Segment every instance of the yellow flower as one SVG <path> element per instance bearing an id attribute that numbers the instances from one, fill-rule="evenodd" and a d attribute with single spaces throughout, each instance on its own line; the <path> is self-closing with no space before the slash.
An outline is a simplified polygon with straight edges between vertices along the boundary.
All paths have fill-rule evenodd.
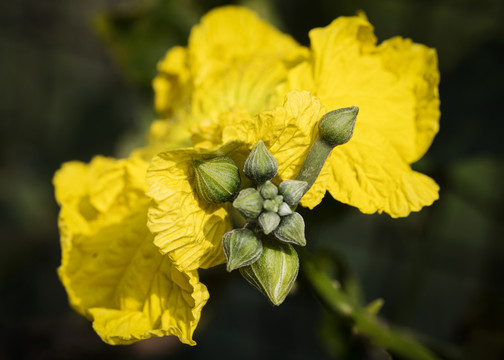
<path id="1" fill-rule="evenodd" d="M 308 49 L 297 44 L 290 36 L 283 34 L 270 25 L 260 19 L 253 13 L 243 8 L 228 6 L 211 11 L 202 18 L 201 22 L 192 29 L 187 48 L 181 47 L 172 48 L 158 65 L 159 74 L 153 81 L 155 92 L 155 106 L 158 113 L 164 118 L 168 118 L 175 129 L 169 127 L 165 129 L 164 139 L 165 149 L 177 139 L 190 138 L 190 126 L 204 123 L 215 123 L 220 114 L 229 110 L 236 106 L 240 106 L 253 115 L 280 104 L 283 100 L 288 71 L 309 57 Z M 183 126 L 176 126 L 182 122 Z"/>
<path id="2" fill-rule="evenodd" d="M 80 313 L 92 320 L 94 329 L 103 340 L 110 344 L 127 344 L 154 336 L 176 335 L 184 343 L 195 345 L 192 335 L 199 320 L 201 310 L 208 298 L 207 288 L 200 283 L 196 271 L 178 271 L 167 257 L 163 257 L 153 243 L 153 237 L 147 227 L 147 210 L 150 201 L 145 194 L 146 187 L 145 176 L 148 163 L 134 157 L 127 160 L 117 160 L 97 156 L 88 164 L 77 162 L 65 163 L 55 175 L 54 180 L 57 201 L 61 207 L 59 225 L 61 235 L 62 261 L 58 274 L 67 291 L 71 305 Z"/>
<path id="3" fill-rule="evenodd" d="M 280 163 L 291 164 L 289 172 L 280 174 L 282 179 L 295 175 L 311 143 L 316 122 L 324 113 L 341 107 L 358 106 L 360 110 L 352 141 L 334 149 L 315 184 L 302 201 L 302 205 L 312 208 L 319 203 L 327 190 L 337 200 L 359 208 L 364 213 L 386 212 L 393 217 L 401 217 L 430 204 L 438 198 L 439 187 L 432 179 L 411 169 L 411 164 L 421 158 L 427 150 L 439 128 L 439 109 L 437 56 L 434 50 L 408 40 L 397 37 L 377 45 L 371 24 L 362 16 L 339 18 L 326 27 L 310 31 L 311 49 L 305 49 L 258 19 L 246 9 L 227 7 L 212 11 L 192 30 L 188 47 L 171 50 L 160 64 L 160 74 L 155 81 L 157 109 L 161 114 L 170 115 L 165 128 L 165 138 L 181 132 L 192 133 L 192 142 L 199 147 L 213 148 L 230 141 L 243 141 L 250 149 L 258 139 L 266 143 L 279 133 L 269 129 L 284 127 L 287 108 L 282 103 L 291 90 L 308 91 L 312 97 L 302 96 L 303 100 L 325 109 L 299 126 L 311 134 L 300 142 L 304 145 L 290 144 L 291 150 L 279 154 L 275 148 L 269 149 Z M 264 64 L 270 71 L 255 67 L 262 57 L 269 60 Z M 184 62 L 180 60 L 181 52 L 185 53 Z M 271 80 L 271 72 L 276 74 L 275 79 Z M 294 152 L 297 160 L 292 159 Z"/>
<path id="4" fill-rule="evenodd" d="M 353 137 L 349 142 L 333 150 L 313 186 L 300 203 L 310 209 L 317 205 L 328 190 L 335 199 L 359 208 L 364 213 L 385 212 L 394 217 L 405 216 L 430 204 L 438 198 L 438 187 L 432 179 L 411 169 L 411 164 L 424 155 L 438 130 L 439 110 L 437 57 L 434 50 L 397 37 L 377 46 L 371 25 L 362 17 L 339 18 L 328 26 L 310 31 L 311 49 L 304 48 L 244 8 L 227 7 L 210 11 L 191 32 L 188 46 L 171 49 L 158 66 L 159 74 L 154 81 L 156 108 L 162 118 L 152 124 L 146 148 L 136 150 L 126 161 L 96 156 L 89 164 L 67 162 L 55 175 L 56 198 L 61 208 L 59 220 L 63 261 L 58 271 L 73 307 L 93 322 L 93 327 L 104 341 L 111 344 L 125 344 L 154 336 L 175 335 L 184 343 L 193 344 L 192 336 L 208 297 L 207 288 L 199 282 L 197 270 L 225 262 L 221 243 L 223 234 L 232 229 L 234 220 L 228 204 L 207 204 L 195 193 L 193 162 L 223 155 L 231 157 L 240 169 L 253 146 L 261 139 L 278 161 L 279 171 L 273 182 L 295 178 L 311 145 L 318 136 L 317 122 L 327 112 L 341 107 L 358 106 L 360 110 Z"/>

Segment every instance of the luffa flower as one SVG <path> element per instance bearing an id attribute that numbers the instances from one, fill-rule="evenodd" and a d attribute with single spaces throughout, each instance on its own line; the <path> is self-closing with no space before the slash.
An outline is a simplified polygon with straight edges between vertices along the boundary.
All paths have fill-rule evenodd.
<path id="1" fill-rule="evenodd" d="M 152 123 L 147 147 L 134 151 L 130 159 L 120 160 L 98 157 L 89 164 L 74 162 L 65 164 L 55 177 L 56 196 L 61 209 L 59 222 L 63 256 L 59 274 L 74 308 L 92 320 L 94 328 L 104 341 L 113 344 L 125 344 L 153 336 L 176 335 L 184 343 L 193 344 L 192 335 L 208 296 L 206 287 L 198 281 L 197 269 L 223 264 L 222 236 L 238 224 L 230 205 L 207 203 L 194 190 L 194 162 L 226 155 L 241 169 L 252 147 L 261 140 L 278 161 L 278 175 L 272 182 L 294 179 L 318 133 L 317 123 L 328 111 L 347 106 L 359 106 L 360 112 L 352 140 L 332 151 L 316 181 L 300 202 L 311 209 L 320 202 L 327 191 L 337 200 L 359 208 L 364 213 L 385 212 L 394 217 L 405 216 L 430 204 L 438 198 L 438 187 L 432 179 L 411 169 L 410 165 L 425 153 L 438 129 L 439 110 L 437 58 L 434 50 L 401 38 L 394 38 L 377 46 L 371 26 L 364 17 L 339 18 L 325 28 L 310 31 L 311 49 L 305 48 L 242 8 L 227 7 L 212 11 L 192 30 L 188 46 L 171 49 L 159 64 L 159 74 L 154 81 L 156 108 L 162 119 Z M 251 182 L 242 177 L 242 188 Z"/>

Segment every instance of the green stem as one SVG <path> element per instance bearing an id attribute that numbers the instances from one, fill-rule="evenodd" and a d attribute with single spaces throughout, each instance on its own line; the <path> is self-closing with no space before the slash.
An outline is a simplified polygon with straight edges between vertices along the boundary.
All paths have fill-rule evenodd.
<path id="1" fill-rule="evenodd" d="M 308 191 L 316 180 L 327 158 L 332 151 L 333 147 L 324 142 L 319 136 L 316 141 L 312 145 L 295 180 L 304 181 L 308 183 L 308 188 L 307 186 L 306 192 Z"/>
<path id="2" fill-rule="evenodd" d="M 328 309 L 340 317 L 348 320 L 354 327 L 356 331 L 367 337 L 375 344 L 391 351 L 406 359 L 417 360 L 438 360 L 439 358 L 426 348 L 409 336 L 401 332 L 396 331 L 382 323 L 372 312 L 353 302 L 347 294 L 329 277 L 317 265 L 312 256 L 303 249 L 297 249 L 302 263 L 301 269 L 304 276 L 312 288 L 321 299 Z"/>

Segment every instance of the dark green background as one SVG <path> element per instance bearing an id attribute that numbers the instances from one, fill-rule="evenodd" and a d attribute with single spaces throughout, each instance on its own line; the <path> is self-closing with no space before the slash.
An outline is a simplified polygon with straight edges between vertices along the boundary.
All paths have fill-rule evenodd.
<path id="1" fill-rule="evenodd" d="M 0 5 L 0 297 L 0 359 L 174 358 L 179 359 L 319 359 L 334 358 L 381 359 L 385 356 L 365 339 L 353 336 L 338 320 L 328 315 L 301 279 L 296 293 L 279 308 L 273 308 L 237 274 L 228 275 L 222 267 L 202 272 L 202 278 L 212 294 L 195 336 L 198 347 L 181 346 L 175 338 L 147 341 L 129 347 L 105 345 L 92 331 L 90 323 L 69 308 L 66 295 L 56 276 L 60 253 L 56 221 L 58 209 L 53 198 L 52 175 L 62 162 L 76 159 L 88 162 L 94 154 L 123 155 L 140 142 L 149 122 L 153 119 L 151 81 L 156 72 L 155 64 L 170 46 L 186 43 L 190 28 L 208 9 L 228 2 L 199 0 L 187 1 L 24 0 L 14 1 L 1 0 Z M 398 34 L 436 48 L 440 59 L 441 129 L 426 157 L 415 167 L 433 177 L 441 186 L 440 201 L 407 219 L 394 220 L 385 215 L 368 216 L 328 198 L 312 212 L 305 212 L 309 250 L 337 262 L 336 276 L 365 303 L 380 297 L 386 302 L 380 314 L 390 323 L 414 330 L 443 359 L 504 359 L 504 163 L 502 93 L 504 81 L 504 3 L 498 0 L 384 1 L 261 0 L 239 2 L 248 5 L 306 46 L 308 29 L 327 25 L 333 18 L 365 10 L 380 41 Z"/>

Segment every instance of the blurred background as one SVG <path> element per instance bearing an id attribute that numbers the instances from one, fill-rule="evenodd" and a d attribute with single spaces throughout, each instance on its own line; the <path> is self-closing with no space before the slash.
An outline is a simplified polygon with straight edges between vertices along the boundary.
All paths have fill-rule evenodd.
<path id="1" fill-rule="evenodd" d="M 329 198 L 313 211 L 305 213 L 310 252 L 321 254 L 321 259 L 337 266 L 332 269 L 346 290 L 365 304 L 380 297 L 385 301 L 379 315 L 390 324 L 414 333 L 442 359 L 504 359 L 504 160 L 502 100 L 504 96 L 504 3 L 500 0 L 406 0 L 307 1 L 287 0 L 229 1 L 209 0 L 97 0 L 75 1 L 1 0 L 0 5 L 0 303 L 0 359 L 204 359 L 213 358 L 236 359 L 329 359 L 333 358 L 376 359 L 388 358 L 366 339 L 356 337 L 320 304 L 301 278 L 296 293 L 279 308 L 274 308 L 238 275 L 228 276 L 222 266 L 200 273 L 211 294 L 195 336 L 197 347 L 182 346 L 176 338 L 155 339 L 130 346 L 109 346 L 100 341 L 88 321 L 70 309 L 65 292 L 55 273 L 61 259 L 56 220 L 58 209 L 53 197 L 51 178 L 62 162 L 76 159 L 88 162 L 94 154 L 121 156 L 140 143 L 151 120 L 155 119 L 151 81 L 156 73 L 156 63 L 170 46 L 186 44 L 190 28 L 212 7 L 231 3 L 248 6 L 303 44 L 308 45 L 308 29 L 329 24 L 335 17 L 365 11 L 380 41 L 399 34 L 437 49 L 441 74 L 441 130 L 426 157 L 414 166 L 435 179 L 441 186 L 440 201 L 405 219 L 394 220 L 386 215 L 364 215 Z"/>

